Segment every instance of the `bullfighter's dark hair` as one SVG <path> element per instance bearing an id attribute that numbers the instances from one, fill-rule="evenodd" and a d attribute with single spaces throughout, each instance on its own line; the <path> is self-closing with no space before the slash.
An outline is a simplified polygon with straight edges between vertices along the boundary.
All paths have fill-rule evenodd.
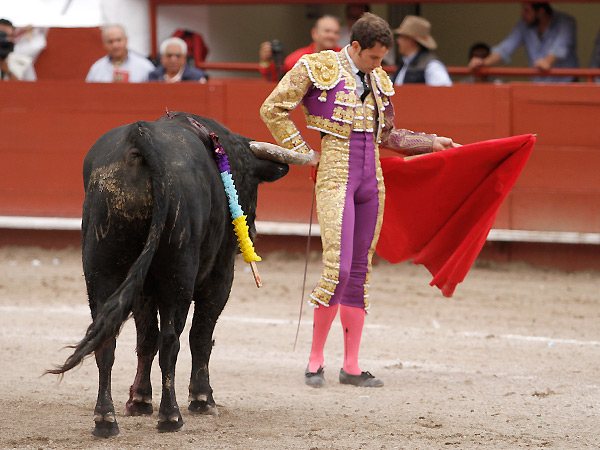
<path id="1" fill-rule="evenodd" d="M 359 43 L 362 50 L 372 48 L 378 43 L 387 48 L 391 48 L 393 43 L 393 36 L 388 23 L 380 17 L 371 13 L 364 13 L 358 21 L 352 26 L 351 33 L 351 42 L 356 41 Z"/>
<path id="2" fill-rule="evenodd" d="M 14 27 L 13 23 L 9 20 L 4 18 L 0 18 L 0 25 L 2 25 L 9 26 L 14 28 Z"/>

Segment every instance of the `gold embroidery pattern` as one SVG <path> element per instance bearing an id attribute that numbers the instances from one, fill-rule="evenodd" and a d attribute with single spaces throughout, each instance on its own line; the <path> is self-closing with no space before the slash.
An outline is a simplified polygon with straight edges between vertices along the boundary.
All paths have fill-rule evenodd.
<path id="1" fill-rule="evenodd" d="M 365 310 L 368 310 L 370 303 L 368 293 L 368 289 L 370 282 L 370 276 L 372 269 L 372 258 L 376 249 L 376 245 L 378 241 L 382 225 L 385 201 L 385 188 L 383 176 L 379 158 L 379 149 L 377 144 L 375 144 L 375 149 L 376 173 L 378 188 L 378 212 L 376 225 L 374 235 L 368 254 L 367 270 L 364 288 Z"/>
<path id="2" fill-rule="evenodd" d="M 287 73 L 261 106 L 260 113 L 262 119 L 279 145 L 288 149 L 293 149 L 300 153 L 309 153 L 311 150 L 305 143 L 296 126 L 289 118 L 289 112 L 294 109 L 299 105 L 307 91 L 312 86 L 312 82 L 305 67 L 299 64 Z"/>
<path id="3" fill-rule="evenodd" d="M 337 285 L 340 264 L 342 218 L 348 180 L 349 158 L 349 140 L 327 135 L 322 140 L 321 146 L 322 148 L 320 166 L 317 176 L 317 210 L 318 218 L 321 229 L 321 237 L 323 248 L 323 261 L 324 267 L 322 275 L 311 295 L 311 304 L 328 304 Z"/>
<path id="4" fill-rule="evenodd" d="M 348 124 L 351 124 L 354 116 L 354 112 L 353 109 L 340 106 L 335 106 L 332 116 L 332 119 Z"/>
<path id="5" fill-rule="evenodd" d="M 395 94 L 395 90 L 394 89 L 393 84 L 390 79 L 386 72 L 380 67 L 377 67 L 372 73 L 375 80 L 376 84 L 382 93 L 389 97 Z"/>
<path id="6" fill-rule="evenodd" d="M 340 81 L 342 73 L 339 60 L 336 52 L 329 50 L 318 53 L 309 54 L 302 57 L 299 61 L 306 67 L 309 76 L 314 85 L 318 88 L 324 90 L 329 90 L 336 86 Z"/>
<path id="7" fill-rule="evenodd" d="M 335 103 L 337 105 L 347 106 L 348 107 L 353 108 L 357 106 L 360 106 L 360 102 L 357 97 L 354 90 L 350 91 L 340 91 L 336 92 Z"/>
<path id="8" fill-rule="evenodd" d="M 381 141 L 385 147 L 396 150 L 404 156 L 410 156 L 420 154 L 428 153 L 432 152 L 432 148 L 435 135 L 414 132 L 406 129 L 398 129 L 394 127 L 393 122 L 394 113 L 392 102 L 384 109 L 384 120 L 385 126 L 381 134 Z"/>
<path id="9" fill-rule="evenodd" d="M 303 106 L 304 111 L 307 125 L 307 128 L 312 129 L 336 136 L 344 139 L 348 139 L 351 130 L 349 125 L 342 123 L 334 122 L 331 120 L 322 117 L 309 115 L 307 111 Z"/>
<path id="10" fill-rule="evenodd" d="M 310 302 L 316 306 L 320 304 L 328 305 L 332 295 L 335 291 L 339 278 L 343 209 L 348 181 L 349 159 L 349 140 L 327 135 L 322 139 L 322 149 L 320 167 L 317 177 L 317 213 L 320 226 L 323 249 L 323 261 L 324 267 L 321 277 L 312 293 Z M 370 306 L 368 290 L 373 256 L 382 225 L 385 194 L 382 171 L 379 161 L 379 152 L 376 144 L 375 149 L 376 175 L 378 187 L 378 214 L 375 231 L 368 255 L 366 279 L 364 287 L 364 298 L 365 310 Z"/>

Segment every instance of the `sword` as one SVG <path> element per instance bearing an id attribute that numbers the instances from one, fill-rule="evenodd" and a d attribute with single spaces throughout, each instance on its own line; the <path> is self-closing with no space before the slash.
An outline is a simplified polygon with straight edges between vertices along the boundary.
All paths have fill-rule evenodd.
<path id="1" fill-rule="evenodd" d="M 305 289 L 307 274 L 307 270 L 310 248 L 311 232 L 312 228 L 313 214 L 315 198 L 316 177 L 313 182 L 311 205 L 309 223 L 309 227 L 307 241 L 304 272 L 302 288 L 301 301 L 300 309 L 297 328 L 293 349 L 294 352 L 296 347 L 300 327 L 303 308 L 304 300 Z"/>

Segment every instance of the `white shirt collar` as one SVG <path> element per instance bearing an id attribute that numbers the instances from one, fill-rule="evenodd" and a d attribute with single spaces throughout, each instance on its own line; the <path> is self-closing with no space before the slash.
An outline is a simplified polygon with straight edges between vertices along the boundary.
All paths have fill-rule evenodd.
<path id="1" fill-rule="evenodd" d="M 346 56 L 352 70 L 354 74 L 358 74 L 359 70 L 353 61 L 348 52 L 348 47 L 350 47 L 350 45 L 346 45 L 346 47 L 344 47 L 345 56 Z"/>

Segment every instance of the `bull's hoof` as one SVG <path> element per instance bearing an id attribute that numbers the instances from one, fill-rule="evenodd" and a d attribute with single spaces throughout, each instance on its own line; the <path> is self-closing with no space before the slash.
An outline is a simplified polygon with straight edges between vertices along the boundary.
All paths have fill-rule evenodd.
<path id="1" fill-rule="evenodd" d="M 112 422 L 102 421 L 100 422 L 96 422 L 95 427 L 92 433 L 95 437 L 102 438 L 106 438 L 113 437 L 119 435 L 120 431 L 118 425 L 116 421 Z"/>
<path id="2" fill-rule="evenodd" d="M 125 415 L 130 416 L 153 415 L 153 406 L 151 402 L 138 401 L 128 400 L 126 404 Z"/>
<path id="3" fill-rule="evenodd" d="M 173 432 L 180 431 L 183 427 L 183 421 L 180 415 L 177 417 L 173 417 L 168 420 L 164 418 L 159 418 L 159 423 L 158 421 L 157 428 L 158 432 Z"/>
<path id="4" fill-rule="evenodd" d="M 211 415 L 218 416 L 219 414 L 216 405 L 211 404 L 207 401 L 201 400 L 195 400 L 191 401 L 188 407 L 189 411 L 195 414 Z"/>

